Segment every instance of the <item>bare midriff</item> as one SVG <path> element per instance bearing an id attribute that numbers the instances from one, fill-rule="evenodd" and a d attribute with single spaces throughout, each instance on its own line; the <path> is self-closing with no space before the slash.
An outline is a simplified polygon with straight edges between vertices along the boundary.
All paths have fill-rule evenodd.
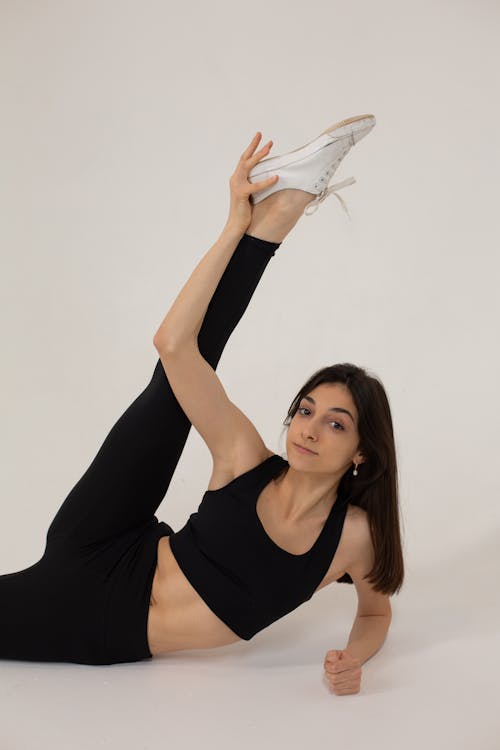
<path id="1" fill-rule="evenodd" d="M 241 640 L 207 605 L 190 583 L 179 566 L 170 547 L 169 536 L 159 538 L 158 547 L 158 560 L 152 587 L 147 629 L 149 649 L 153 655 L 179 650 L 213 648 L 229 644 Z"/>
<path id="2" fill-rule="evenodd" d="M 189 649 L 201 649 L 221 647 L 241 640 L 209 607 L 190 583 L 177 562 L 170 547 L 169 536 L 159 538 L 158 547 L 158 559 L 152 587 L 147 629 L 149 648 L 153 656 L 168 652 Z M 345 555 L 342 542 L 338 548 L 329 570 L 321 582 L 316 591 L 341 577 L 345 571 Z"/>

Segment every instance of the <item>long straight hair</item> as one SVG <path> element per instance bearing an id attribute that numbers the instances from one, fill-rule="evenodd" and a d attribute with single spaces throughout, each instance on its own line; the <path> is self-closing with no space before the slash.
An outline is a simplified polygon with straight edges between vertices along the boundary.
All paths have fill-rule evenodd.
<path id="1" fill-rule="evenodd" d="M 400 526 L 399 498 L 396 453 L 392 418 L 388 399 L 382 383 L 363 368 L 350 363 L 343 363 L 325 367 L 315 372 L 302 387 L 293 400 L 283 424 L 288 427 L 298 408 L 302 398 L 319 385 L 325 383 L 343 383 L 349 390 L 358 411 L 359 448 L 365 459 L 358 470 L 358 475 L 354 477 L 350 468 L 341 478 L 338 489 L 338 497 L 346 497 L 348 502 L 365 510 L 368 518 L 375 556 L 372 568 L 364 577 L 370 582 L 375 590 L 391 595 L 398 592 L 402 587 L 404 576 L 404 566 Z M 346 573 L 338 582 L 352 583 L 351 577 Z M 285 465 L 278 476 L 289 471 Z"/>

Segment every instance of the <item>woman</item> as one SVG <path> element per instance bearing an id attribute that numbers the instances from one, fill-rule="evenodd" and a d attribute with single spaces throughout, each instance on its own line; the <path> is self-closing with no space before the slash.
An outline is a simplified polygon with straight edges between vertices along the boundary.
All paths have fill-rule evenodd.
<path id="1" fill-rule="evenodd" d="M 348 150 L 374 127 L 374 115 L 362 115 L 335 124 L 306 146 L 281 156 L 267 158 L 273 141 L 255 152 L 261 136 L 258 132 L 242 155 L 230 180 L 230 211 L 219 239 L 200 261 L 158 329 L 153 342 L 160 356 L 149 384 L 116 422 L 87 470 L 70 492 L 49 526 L 43 558 L 27 569 L 0 577 L 0 658 L 102 664 L 135 661 L 181 649 L 213 648 L 251 637 L 307 600 L 315 591 L 336 580 L 354 583 L 359 598 L 357 615 L 346 649 L 328 651 L 323 665 L 333 691 L 341 695 L 360 691 L 361 666 L 383 643 L 392 618 L 389 597 L 403 585 L 403 564 L 399 526 L 395 452 L 390 409 L 381 383 L 350 363 L 326 367 L 314 374 L 295 397 L 286 419 L 288 461 L 268 449 L 249 419 L 229 400 L 215 372 L 224 347 L 243 314 L 271 257 L 303 213 L 308 213 L 328 196 L 351 179 L 327 189 L 328 182 Z M 178 533 L 154 515 L 169 486 L 192 424 L 204 439 L 213 457 L 213 473 L 201 504 Z"/>

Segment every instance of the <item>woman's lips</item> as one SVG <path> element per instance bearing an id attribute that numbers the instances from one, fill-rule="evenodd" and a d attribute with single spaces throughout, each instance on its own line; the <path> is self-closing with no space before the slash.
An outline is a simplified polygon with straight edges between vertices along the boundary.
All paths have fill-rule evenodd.
<path id="1" fill-rule="evenodd" d="M 307 454 L 317 455 L 314 452 L 301 446 L 297 444 L 294 444 L 300 452 Z"/>

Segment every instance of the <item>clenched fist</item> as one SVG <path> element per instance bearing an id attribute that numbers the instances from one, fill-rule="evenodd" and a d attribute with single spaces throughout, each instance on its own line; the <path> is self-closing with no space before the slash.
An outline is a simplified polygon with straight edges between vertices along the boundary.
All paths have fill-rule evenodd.
<path id="1" fill-rule="evenodd" d="M 329 682 L 331 691 L 338 695 L 351 694 L 360 692 L 361 676 L 361 662 L 346 650 L 329 650 L 326 655 L 324 665 L 326 676 Z"/>

